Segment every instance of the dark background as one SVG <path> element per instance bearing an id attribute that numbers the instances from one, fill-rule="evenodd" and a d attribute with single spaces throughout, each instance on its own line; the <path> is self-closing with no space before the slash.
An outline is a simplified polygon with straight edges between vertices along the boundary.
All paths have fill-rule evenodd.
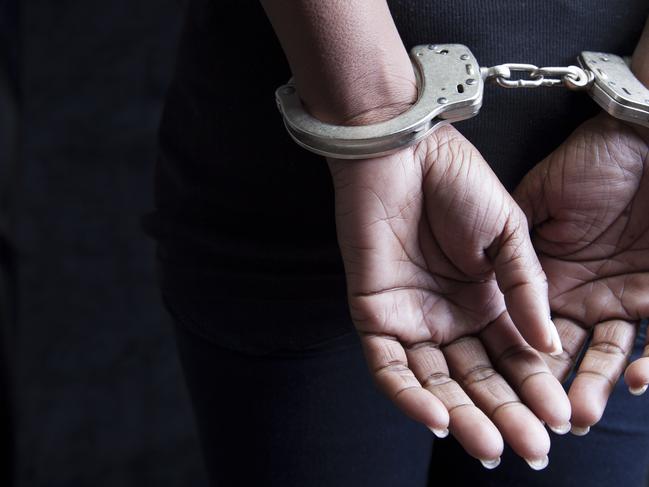
<path id="1" fill-rule="evenodd" d="M 45 1 L 41 0 L 0 0 L 0 227 L 1 293 L 3 336 L 11 384 L 2 390 L 3 425 L 14 430 L 1 436 L 13 444 L 13 457 L 4 458 L 17 486 L 143 486 L 206 485 L 189 405 L 176 354 L 170 319 L 162 307 L 155 281 L 153 243 L 141 232 L 140 217 L 152 208 L 152 173 L 156 150 L 155 137 L 164 95 L 173 68 L 175 48 L 182 19 L 182 0 Z"/>

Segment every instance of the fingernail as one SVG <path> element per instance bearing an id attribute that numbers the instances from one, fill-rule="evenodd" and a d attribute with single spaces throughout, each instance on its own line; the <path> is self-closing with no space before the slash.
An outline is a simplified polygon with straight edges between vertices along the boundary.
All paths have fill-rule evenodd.
<path id="1" fill-rule="evenodd" d="M 644 386 L 637 388 L 629 388 L 629 391 L 632 395 L 639 396 L 643 394 L 647 391 L 648 385 L 644 385 Z"/>
<path id="2" fill-rule="evenodd" d="M 556 327 L 553 322 L 549 319 L 549 327 L 552 340 L 552 344 L 553 348 L 549 355 L 556 356 L 562 354 L 563 350 L 560 338 Z"/>
<path id="3" fill-rule="evenodd" d="M 564 424 L 559 426 L 554 426 L 548 425 L 549 429 L 555 433 L 555 434 L 562 435 L 567 434 L 570 430 L 571 432 L 571 424 L 572 423 L 568 422 Z"/>
<path id="4" fill-rule="evenodd" d="M 499 466 L 501 462 L 501 458 L 499 456 L 498 458 L 490 460 L 486 460 L 480 459 L 480 461 L 484 468 L 489 469 L 489 470 L 494 469 Z"/>
<path id="5" fill-rule="evenodd" d="M 590 429 L 590 426 L 584 427 L 580 427 L 573 425 L 572 426 L 570 431 L 573 435 L 580 436 L 584 436 L 589 433 Z"/>
<path id="6" fill-rule="evenodd" d="M 546 454 L 544 457 L 537 459 L 525 459 L 525 460 L 532 469 L 537 471 L 546 468 L 549 463 L 549 458 Z"/>
<path id="7" fill-rule="evenodd" d="M 448 428 L 444 429 L 441 429 L 429 428 L 433 433 L 436 437 L 441 439 L 446 437 L 450 434 Z"/>

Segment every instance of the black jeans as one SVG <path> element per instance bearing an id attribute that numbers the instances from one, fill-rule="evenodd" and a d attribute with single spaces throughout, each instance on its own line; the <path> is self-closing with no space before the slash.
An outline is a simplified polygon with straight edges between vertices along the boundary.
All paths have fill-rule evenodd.
<path id="1" fill-rule="evenodd" d="M 289 486 L 364 486 L 425 485 L 427 464 L 431 454 L 432 432 L 405 417 L 374 389 L 361 354 L 357 337 L 350 333 L 302 351 L 281 352 L 256 356 L 219 347 L 179 323 L 177 327 L 178 346 L 197 418 L 199 432 L 212 485 Z"/>
<path id="2" fill-rule="evenodd" d="M 193 403 L 207 467 L 213 485 L 290 486 L 435 486 L 439 485 L 532 486 L 646 486 L 649 461 L 649 423 L 646 416 L 649 404 L 649 396 L 638 398 L 630 395 L 622 381 L 618 385 L 601 422 L 585 437 L 552 435 L 551 465 L 541 472 L 533 471 L 509 450 L 504 451 L 502 465 L 493 471 L 486 471 L 451 438 L 436 441 L 433 449 L 433 435 L 423 426 L 410 421 L 375 390 L 366 367 L 358 339 L 353 332 L 296 350 L 257 353 L 226 348 L 203 333 L 206 320 L 198 327 L 194 317 L 188 319 L 181 309 L 167 302 L 176 319 L 178 346 Z M 212 318 L 203 316 L 203 320 L 213 319 L 213 326 L 229 326 L 219 321 L 228 303 L 215 301 Z M 299 309 L 287 303 L 285 311 L 286 320 L 299 319 Z M 642 348 L 642 333 L 638 338 L 636 353 Z M 262 312 L 257 319 L 268 320 Z"/>

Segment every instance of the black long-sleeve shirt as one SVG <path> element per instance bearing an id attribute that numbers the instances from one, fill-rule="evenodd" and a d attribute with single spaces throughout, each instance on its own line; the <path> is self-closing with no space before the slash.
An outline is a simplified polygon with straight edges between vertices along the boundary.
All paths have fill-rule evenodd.
<path id="1" fill-rule="evenodd" d="M 190 1 L 174 79 L 169 92 L 160 131 L 160 153 L 157 167 L 155 212 L 145 218 L 145 227 L 158 241 L 163 294 L 167 300 L 178 303 L 199 325 L 210 306 L 223 306 L 223 325 L 202 324 L 213 338 L 233 347 L 247 340 L 265 347 L 280 347 L 332 337 L 350 328 L 349 319 L 341 319 L 346 310 L 343 269 L 336 242 L 332 186 L 325 160 L 296 146 L 286 133 L 274 100 L 274 90 L 291 76 L 285 57 L 259 2 L 238 0 Z M 630 56 L 649 12 L 647 0 L 519 0 L 393 0 L 388 2 L 406 48 L 425 43 L 460 43 L 468 46 L 483 66 L 515 61 L 549 67 L 574 64 L 581 50 L 598 50 Z M 486 85 L 483 107 L 478 117 L 455 125 L 481 152 L 510 191 L 533 165 L 559 145 L 580 123 L 597 112 L 597 105 L 585 94 L 562 89 L 508 90 Z M 262 302 L 268 307 L 268 323 L 246 321 L 245 306 Z M 276 308 L 289 302 L 307 318 L 279 321 Z M 309 313 L 331 314 L 331 320 L 319 319 L 317 325 L 307 324 Z"/>

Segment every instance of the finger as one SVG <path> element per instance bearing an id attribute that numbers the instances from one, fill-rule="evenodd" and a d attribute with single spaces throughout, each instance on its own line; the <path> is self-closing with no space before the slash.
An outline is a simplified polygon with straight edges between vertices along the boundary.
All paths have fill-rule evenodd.
<path id="1" fill-rule="evenodd" d="M 528 172 L 512 194 L 515 201 L 524 213 L 529 227 L 532 228 L 537 224 L 549 219 L 549 214 L 548 207 L 545 203 L 545 197 L 544 186 L 547 176 L 546 174 L 548 161 L 544 160 L 536 165 L 532 170 Z"/>
<path id="2" fill-rule="evenodd" d="M 646 336 L 643 352 L 641 357 L 633 361 L 627 368 L 624 375 L 625 381 L 628 386 L 631 393 L 638 396 L 643 394 L 647 390 L 649 382 L 649 335 Z"/>
<path id="3" fill-rule="evenodd" d="M 430 342 L 424 342 L 412 346 L 407 349 L 408 361 L 415 375 L 427 390 L 433 393 L 444 405 L 448 409 L 450 418 L 449 428 L 452 434 L 470 455 L 478 459 L 488 468 L 493 468 L 499 464 L 503 448 L 503 439 L 491 420 L 479 409 L 475 405 L 458 384 L 449 377 L 449 371 L 443 354 L 437 345 Z"/>
<path id="4" fill-rule="evenodd" d="M 536 255 L 530 239 L 525 221 L 520 217 L 511 217 L 502 236 L 489 247 L 487 251 L 493 262 L 498 285 L 504 296 L 507 309 L 513 321 L 527 342 L 537 350 L 554 354 L 562 353 L 561 343 L 556 329 L 550 318 L 547 280 Z"/>
<path id="5" fill-rule="evenodd" d="M 569 399 L 559 381 L 554 377 L 549 368 L 539 353 L 527 344 L 513 324 L 507 313 L 503 313 L 498 319 L 486 328 L 481 334 L 482 342 L 489 355 L 494 366 L 503 376 L 534 414 L 548 425 L 555 433 L 564 434 L 570 431 L 570 423 L 571 411 Z"/>
<path id="6" fill-rule="evenodd" d="M 553 375 L 561 382 L 565 381 L 576 365 L 576 361 L 580 354 L 589 336 L 589 332 L 577 322 L 567 318 L 557 316 L 553 319 L 562 343 L 563 353 L 557 355 L 541 354 Z"/>
<path id="7" fill-rule="evenodd" d="M 575 378 L 570 388 L 569 393 L 573 413 L 572 417 L 573 433 L 579 435 L 583 435 L 587 433 L 592 425 L 598 422 L 602 415 L 609 397 L 615 385 L 625 368 L 628 356 L 631 352 L 635 335 L 636 326 L 628 321 L 618 320 L 612 320 L 595 325 L 591 342 L 580 364 Z"/>
<path id="8" fill-rule="evenodd" d="M 516 453 L 525 459 L 532 468 L 541 469 L 547 465 L 550 440 L 547 432 L 539 420 L 521 401 L 506 381 L 494 370 L 485 350 L 479 340 L 473 337 L 466 337 L 448 345 L 443 349 L 452 377 L 456 378 L 462 387 L 476 404 L 494 423 L 505 439 Z"/>
<path id="9" fill-rule="evenodd" d="M 435 434 L 440 437 L 446 436 L 449 422 L 449 416 L 446 407 L 430 392 L 422 387 L 408 366 L 406 354 L 401 344 L 393 336 L 361 333 L 361 341 L 369 368 L 379 389 L 388 397 L 407 415 L 416 421 L 423 423 Z"/>

